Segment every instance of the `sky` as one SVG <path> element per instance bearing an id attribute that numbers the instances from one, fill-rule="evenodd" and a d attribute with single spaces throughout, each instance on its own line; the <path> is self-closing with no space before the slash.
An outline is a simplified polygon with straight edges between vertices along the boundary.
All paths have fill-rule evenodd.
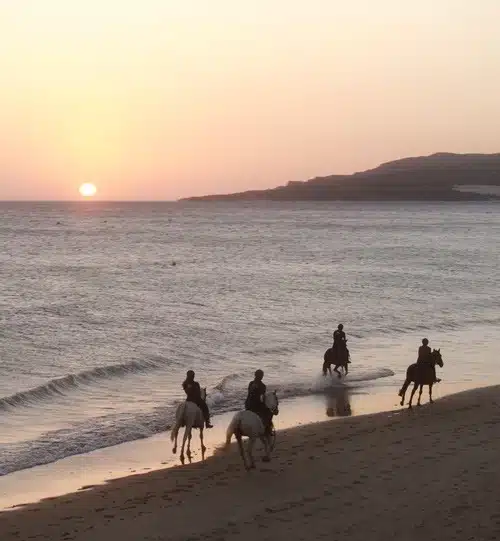
<path id="1" fill-rule="evenodd" d="M 420 0 L 414 3 L 397 0 L 254 0 L 250 2 L 223 0 L 0 0 L 0 200 L 78 200 L 78 187 L 87 181 L 98 186 L 97 198 L 105 200 L 172 200 L 189 196 L 267 188 L 319 176 L 360 171 L 394 159 L 438 152 L 500 152 L 500 60 L 500 0 Z"/>

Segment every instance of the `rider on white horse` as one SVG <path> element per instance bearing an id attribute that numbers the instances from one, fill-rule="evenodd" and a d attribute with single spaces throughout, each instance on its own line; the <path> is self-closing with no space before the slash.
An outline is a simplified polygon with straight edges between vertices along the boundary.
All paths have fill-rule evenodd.
<path id="1" fill-rule="evenodd" d="M 195 403 L 199 407 L 203 414 L 205 420 L 206 428 L 211 428 L 214 426 L 210 424 L 210 416 L 207 404 L 203 399 L 201 395 L 201 389 L 199 383 L 194 380 L 195 374 L 194 370 L 188 370 L 186 378 L 182 385 L 185 392 L 187 396 L 186 401 Z"/>
<path id="2" fill-rule="evenodd" d="M 254 412 L 261 418 L 265 428 L 266 435 L 270 435 L 272 428 L 272 420 L 273 414 L 266 405 L 264 401 L 264 397 L 266 393 L 266 386 L 263 382 L 264 372 L 259 369 L 255 371 L 255 377 L 248 387 L 248 395 L 245 402 L 245 409 Z"/>

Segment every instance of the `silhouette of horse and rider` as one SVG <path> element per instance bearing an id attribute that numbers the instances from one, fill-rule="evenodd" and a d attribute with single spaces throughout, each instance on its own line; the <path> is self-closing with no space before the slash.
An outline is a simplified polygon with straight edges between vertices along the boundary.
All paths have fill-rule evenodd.
<path id="1" fill-rule="evenodd" d="M 421 397 L 424 384 L 429 387 L 429 401 L 433 404 L 432 393 L 432 388 L 434 384 L 442 381 L 436 375 L 436 365 L 443 367 L 443 362 L 440 349 L 436 349 L 430 350 L 428 338 L 423 338 L 422 344 L 419 348 L 417 362 L 409 366 L 406 373 L 406 378 L 404 383 L 398 394 L 401 398 L 400 406 L 404 405 L 406 390 L 413 381 L 414 384 L 408 405 L 411 409 L 413 397 L 418 387 L 419 393 L 417 405 L 421 405 Z"/>
<path id="2" fill-rule="evenodd" d="M 274 441 L 273 416 L 278 415 L 278 400 L 276 392 L 269 393 L 263 381 L 264 371 L 257 369 L 248 387 L 244 410 L 235 414 L 226 432 L 226 448 L 234 434 L 237 441 L 243 462 L 247 469 L 255 467 L 252 451 L 255 440 L 260 439 L 265 447 L 265 460 L 269 460 Z M 184 465 L 184 449 L 187 441 L 187 457 L 191 461 L 190 446 L 193 428 L 199 429 L 202 455 L 203 459 L 206 451 L 203 439 L 203 429 L 211 428 L 209 408 L 206 402 L 206 388 L 202 389 L 196 380 L 194 370 L 189 370 L 182 385 L 186 395 L 186 401 L 177 407 L 175 424 L 172 429 L 171 438 L 175 443 L 172 451 L 176 454 L 178 433 L 181 427 L 185 427 L 180 457 Z M 436 365 L 443 367 L 443 360 L 439 349 L 430 350 L 428 338 L 424 338 L 418 352 L 417 362 L 410 365 L 406 372 L 406 379 L 398 394 L 401 398 L 400 405 L 404 405 L 406 391 L 413 381 L 414 384 L 408 405 L 411 409 L 414 393 L 420 387 L 417 405 L 420 405 L 423 386 L 428 385 L 430 402 L 433 403 L 432 394 L 432 386 L 441 380 L 436 377 Z M 346 375 L 351 361 L 343 325 L 339 324 L 333 335 L 333 345 L 324 353 L 323 375 L 332 374 L 331 365 L 340 379 L 339 367 L 344 369 Z M 329 404 L 327 408 L 327 415 L 351 415 L 350 406 L 342 394 L 342 401 L 338 396 L 336 408 Z M 247 453 L 249 460 L 246 458 L 242 443 L 242 436 L 247 436 L 249 440 Z"/>
<path id="3" fill-rule="evenodd" d="M 348 373 L 348 364 L 350 364 L 350 354 L 347 345 L 347 340 L 345 332 L 343 330 L 343 324 L 339 324 L 333 335 L 333 346 L 327 350 L 324 355 L 323 371 L 323 375 L 326 376 L 328 371 L 332 377 L 332 371 L 331 366 L 334 365 L 333 371 L 337 373 L 339 379 L 341 375 L 339 367 L 343 368 L 346 376 Z"/>

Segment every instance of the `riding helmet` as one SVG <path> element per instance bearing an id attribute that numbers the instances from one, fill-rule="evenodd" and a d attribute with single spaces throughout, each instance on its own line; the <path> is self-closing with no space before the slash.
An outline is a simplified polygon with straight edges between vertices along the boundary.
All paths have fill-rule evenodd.
<path id="1" fill-rule="evenodd" d="M 188 370 L 187 373 L 187 377 L 190 378 L 194 378 L 195 376 L 195 372 L 192 370 Z"/>
<path id="2" fill-rule="evenodd" d="M 422 339 L 422 344 L 424 345 L 428 345 L 428 341 L 429 342 L 427 338 L 423 338 L 425 339 Z"/>
<path id="3" fill-rule="evenodd" d="M 262 379 L 264 375 L 264 372 L 260 369 L 259 369 L 255 371 L 255 378 L 260 379 Z"/>

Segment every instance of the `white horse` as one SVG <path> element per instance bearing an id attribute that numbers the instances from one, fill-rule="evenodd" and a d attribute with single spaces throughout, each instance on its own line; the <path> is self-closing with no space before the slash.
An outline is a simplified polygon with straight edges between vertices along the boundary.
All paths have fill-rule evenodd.
<path id="1" fill-rule="evenodd" d="M 190 462 L 192 457 L 190 447 L 192 435 L 192 429 L 196 428 L 200 430 L 200 436 L 202 459 L 204 461 L 206 448 L 204 445 L 203 432 L 205 426 L 205 422 L 203 414 L 200 408 L 194 403 L 189 401 L 179 404 L 176 413 L 176 419 L 171 432 L 171 441 L 175 442 L 172 450 L 175 455 L 177 448 L 177 441 L 179 429 L 185 427 L 181 449 L 180 458 L 182 464 L 184 464 L 184 448 L 187 439 L 187 447 L 186 454 Z M 206 398 L 206 388 L 201 389 L 201 396 L 204 401 Z"/>
<path id="2" fill-rule="evenodd" d="M 241 455 L 245 468 L 248 470 L 255 467 L 252 451 L 256 438 L 260 439 L 264 445 L 265 451 L 264 461 L 268 462 L 270 459 L 270 438 L 265 435 L 265 428 L 260 416 L 251 411 L 245 410 L 235 414 L 228 427 L 226 434 L 226 449 L 230 444 L 233 434 L 236 438 Z M 278 415 L 279 411 L 278 406 L 278 399 L 275 391 L 266 394 L 264 398 L 265 405 L 269 408 L 273 415 Z M 248 453 L 250 462 L 248 465 L 245 455 L 242 442 L 242 436 L 247 436 L 249 440 L 248 447 Z"/>

